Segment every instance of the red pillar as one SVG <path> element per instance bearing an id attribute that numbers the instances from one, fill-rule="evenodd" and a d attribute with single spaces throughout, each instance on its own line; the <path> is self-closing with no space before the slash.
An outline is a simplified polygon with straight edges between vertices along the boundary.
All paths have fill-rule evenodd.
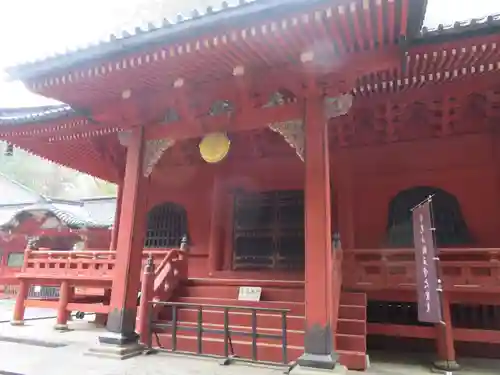
<path id="1" fill-rule="evenodd" d="M 333 346 L 333 331 L 331 326 L 332 310 L 334 297 L 332 293 L 337 289 L 332 287 L 332 273 L 333 261 L 332 252 L 330 175 L 327 129 L 324 114 L 322 98 L 310 96 L 306 101 L 305 126 L 306 130 L 305 151 L 305 304 L 306 314 L 305 353 L 297 360 L 300 366 L 330 369 L 335 367 L 337 359 Z"/>
<path id="2" fill-rule="evenodd" d="M 68 281 L 64 280 L 61 284 L 58 304 L 56 324 L 54 328 L 57 330 L 67 330 L 68 328 L 67 324 L 68 318 L 67 306 L 68 306 L 70 295 L 70 289 Z"/>
<path id="3" fill-rule="evenodd" d="M 438 356 L 438 360 L 434 362 L 434 366 L 438 369 L 444 371 L 456 371 L 460 369 L 458 363 L 457 365 L 454 345 L 453 330 L 451 318 L 451 312 L 450 308 L 449 297 L 447 293 L 443 292 L 442 295 L 443 321 L 444 324 L 440 324 L 436 325 L 437 332 L 436 333 Z"/>
<path id="4" fill-rule="evenodd" d="M 149 303 L 154 297 L 154 267 L 153 258 L 150 256 L 147 261 L 144 270 L 141 287 L 141 297 L 139 309 L 139 323 L 140 343 L 147 345 L 150 342 L 151 338 L 149 334 L 148 328 L 150 308 Z"/>
<path id="5" fill-rule="evenodd" d="M 141 126 L 133 131 L 127 151 L 125 172 L 123 184 L 116 255 L 110 304 L 110 311 L 107 322 L 107 329 L 112 333 L 99 338 L 101 343 L 120 345 L 138 341 L 135 331 L 137 309 L 137 301 L 140 284 L 140 279 L 145 232 L 145 206 L 143 200 L 145 193 L 142 189 L 145 183 L 142 171 L 144 144 L 144 130 Z"/>
<path id="6" fill-rule="evenodd" d="M 123 182 L 118 185 L 117 197 L 116 201 L 115 216 L 111 235 L 110 248 L 108 249 L 112 250 L 116 250 L 118 235 L 118 230 L 120 223 L 120 218 L 122 201 L 123 189 Z"/>
<path id="7" fill-rule="evenodd" d="M 211 217 L 210 224 L 209 247 L 208 245 L 209 253 L 208 257 L 209 267 L 209 275 L 212 276 L 214 272 L 219 271 L 222 256 L 221 251 L 221 243 L 220 238 L 222 222 L 223 218 L 222 213 L 223 204 L 222 199 L 222 193 L 220 183 L 217 176 L 214 179 L 211 204 Z"/>
<path id="8" fill-rule="evenodd" d="M 19 289 L 16 298 L 13 317 L 11 321 L 11 325 L 24 325 L 25 302 L 26 298 L 27 300 L 30 285 L 27 280 L 20 280 Z"/>

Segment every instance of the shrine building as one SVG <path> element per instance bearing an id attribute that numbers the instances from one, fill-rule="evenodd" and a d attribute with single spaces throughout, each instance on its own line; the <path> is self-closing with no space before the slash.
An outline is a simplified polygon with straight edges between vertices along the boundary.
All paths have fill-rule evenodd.
<path id="1" fill-rule="evenodd" d="M 19 288 L 12 324 L 22 324 L 25 306 L 58 307 L 57 329 L 67 329 L 67 311 L 94 312 L 105 321 L 109 333 L 100 337 L 100 351 L 126 356 L 136 354 L 138 330 L 143 343 L 167 350 L 228 357 L 228 339 L 236 356 L 259 362 L 294 362 L 303 368 L 366 370 L 371 351 L 424 351 L 439 369 L 457 369 L 457 355 L 498 357 L 500 340 L 500 215 L 500 81 L 499 16 L 490 16 L 431 30 L 422 28 L 427 4 L 426 0 L 259 0 L 214 8 L 114 36 L 97 45 L 10 68 L 8 74 L 33 92 L 66 103 L 0 119 L 0 140 L 59 164 L 119 185 L 113 235 L 109 249 L 60 252 L 26 250 L 23 266 L 17 277 Z M 443 325 L 418 322 L 411 208 L 432 194 L 440 273 L 443 283 Z M 59 301 L 26 300 L 29 285 L 52 285 L 61 288 Z M 75 288 L 99 288 L 105 291 L 99 300 L 77 299 Z M 249 308 L 235 313 L 234 306 Z"/>
<path id="2" fill-rule="evenodd" d="M 114 219 L 116 198 L 112 197 L 99 197 L 77 200 L 67 200 L 47 197 L 38 193 L 14 180 L 0 173 L 0 298 L 14 296 L 18 289 L 18 282 L 15 275 L 20 272 L 24 261 L 24 253 L 26 248 L 64 251 L 81 248 L 86 249 L 101 249 L 109 246 Z"/>

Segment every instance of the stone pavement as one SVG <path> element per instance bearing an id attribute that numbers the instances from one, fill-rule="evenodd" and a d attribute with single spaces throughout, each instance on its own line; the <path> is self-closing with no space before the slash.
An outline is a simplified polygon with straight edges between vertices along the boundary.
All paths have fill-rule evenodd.
<path id="1" fill-rule="evenodd" d="M 103 330 L 86 321 L 76 321 L 70 322 L 71 331 L 62 333 L 53 330 L 54 320 L 50 319 L 28 321 L 25 327 L 13 327 L 6 323 L 0 324 L 0 375 L 2 371 L 25 375 L 153 375 L 157 374 L 168 375 L 279 375 L 283 373 L 283 369 L 265 368 L 238 364 L 227 366 L 220 366 L 217 360 L 197 358 L 177 355 L 161 354 L 137 357 L 123 361 L 85 356 L 83 354 L 87 349 L 96 345 L 98 336 Z M 365 374 L 370 375 L 413 375 L 430 373 L 428 366 L 423 366 L 419 363 L 426 363 L 415 358 L 412 364 L 397 357 L 390 358 L 379 358 Z M 469 375 L 490 375 L 499 374 L 500 362 L 480 360 L 482 368 L 476 367 L 472 361 L 460 374 Z M 48 343 L 65 345 L 53 348 L 31 345 L 34 343 L 11 343 L 9 338 L 39 340 Z M 355 372 L 350 372 L 351 375 L 362 374 Z"/>
<path id="2" fill-rule="evenodd" d="M 0 299 L 0 323 L 7 322 L 11 321 L 12 315 L 12 311 L 15 301 L 12 299 Z M 51 309 L 37 308 L 27 308 L 24 316 L 28 319 L 54 317 L 56 316 L 56 311 Z"/>

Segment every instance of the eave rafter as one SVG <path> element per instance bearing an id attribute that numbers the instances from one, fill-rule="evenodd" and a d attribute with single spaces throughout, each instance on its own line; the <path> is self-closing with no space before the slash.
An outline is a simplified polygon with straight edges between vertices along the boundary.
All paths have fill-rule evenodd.
<path id="1" fill-rule="evenodd" d="M 159 41 L 149 48 L 144 48 L 139 52 L 108 58 L 98 51 L 94 51 L 101 59 L 69 69 L 71 63 L 62 64 L 67 68 L 58 70 L 53 69 L 55 61 L 48 61 L 22 67 L 17 72 L 27 78 L 28 84 L 35 91 L 43 94 L 66 95 L 71 87 L 83 83 L 88 87 L 101 82 L 124 82 L 120 77 L 127 76 L 129 70 L 137 71 L 136 77 L 145 77 L 144 83 L 163 80 L 165 75 L 156 73 L 167 71 L 169 75 L 189 77 L 188 71 L 198 68 L 200 57 L 210 64 L 204 72 L 216 72 L 219 77 L 230 72 L 228 65 L 238 60 L 242 64 L 248 66 L 263 62 L 269 66 L 289 61 L 290 54 L 297 55 L 305 49 L 316 43 L 321 44 L 321 50 L 333 52 L 335 56 L 343 58 L 356 51 L 375 51 L 385 47 L 397 45 L 400 37 L 406 37 L 414 32 L 408 29 L 408 0 L 346 0 L 331 2 L 313 2 L 283 6 L 280 12 L 265 14 L 255 18 L 247 17 L 243 23 L 231 22 L 229 27 L 223 28 L 217 27 L 213 32 L 197 33 L 200 37 L 187 36 L 183 38 L 171 37 L 163 39 L 171 40 L 169 44 L 158 47 Z M 90 60 L 89 56 L 82 51 L 80 58 Z M 29 72 L 30 68 L 39 74 L 39 79 Z M 115 41 L 118 46 L 133 41 Z M 157 36 L 168 31 L 157 31 Z M 56 88 L 67 87 L 61 91 Z"/>

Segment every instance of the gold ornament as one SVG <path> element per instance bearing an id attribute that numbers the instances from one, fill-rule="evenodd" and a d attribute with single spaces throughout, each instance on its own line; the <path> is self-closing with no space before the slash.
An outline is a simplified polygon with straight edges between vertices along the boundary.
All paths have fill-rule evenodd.
<path id="1" fill-rule="evenodd" d="M 229 151 L 231 142 L 225 133 L 214 133 L 206 135 L 199 143 L 199 148 L 201 156 L 206 162 L 211 163 L 215 163 L 219 162 L 224 159 L 227 155 Z"/>

